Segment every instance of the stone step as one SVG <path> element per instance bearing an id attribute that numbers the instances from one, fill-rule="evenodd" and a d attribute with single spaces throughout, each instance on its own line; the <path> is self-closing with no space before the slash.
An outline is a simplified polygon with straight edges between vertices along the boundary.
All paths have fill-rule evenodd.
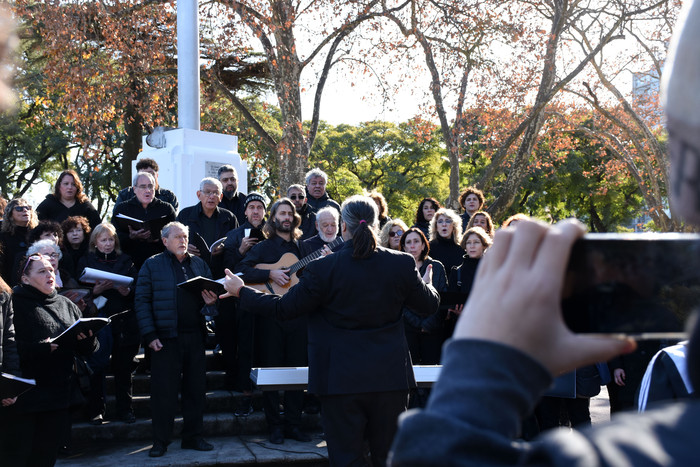
<path id="1" fill-rule="evenodd" d="M 82 440 L 120 441 L 135 440 L 152 440 L 151 418 L 137 418 L 136 423 L 128 424 L 118 421 L 107 421 L 101 425 L 97 426 L 84 422 L 74 422 L 71 431 L 72 439 L 81 445 Z M 244 435 L 266 435 L 268 430 L 264 414 L 259 410 L 246 417 L 236 417 L 230 412 L 204 413 L 204 433 L 205 437 Z M 302 414 L 302 428 L 306 431 L 320 431 L 320 415 Z M 174 425 L 174 438 L 178 437 L 182 429 L 183 420 L 181 416 L 177 416 Z"/>
<path id="2" fill-rule="evenodd" d="M 210 370 L 206 372 L 207 388 L 212 390 L 223 389 L 225 385 L 226 376 L 225 371 L 219 370 Z M 150 374 L 135 374 L 133 377 L 133 394 L 150 394 Z M 107 394 L 114 394 L 114 375 L 108 374 L 105 379 L 105 390 Z"/>
<path id="3" fill-rule="evenodd" d="M 125 441 L 97 441 L 89 439 L 74 443 L 72 455 L 58 460 L 56 465 L 60 467 L 112 467 L 116 465 L 120 467 L 203 466 L 219 466 L 254 465 L 260 467 L 287 465 L 295 465 L 309 467 L 327 467 L 328 463 L 326 445 L 319 431 L 311 432 L 312 442 L 304 443 L 286 439 L 283 445 L 270 444 L 265 436 L 226 436 L 205 438 L 214 446 L 214 451 L 202 452 L 180 449 L 180 439 L 174 438 L 165 455 L 159 458 L 148 458 L 148 451 L 151 446 L 151 440 Z"/>

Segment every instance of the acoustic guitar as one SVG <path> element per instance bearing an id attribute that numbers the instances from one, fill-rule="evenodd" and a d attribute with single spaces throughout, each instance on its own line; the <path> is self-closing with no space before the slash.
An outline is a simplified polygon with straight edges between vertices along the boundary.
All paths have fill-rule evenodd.
<path id="1" fill-rule="evenodd" d="M 296 274 L 314 260 L 322 256 L 323 248 L 317 250 L 300 260 L 292 253 L 285 253 L 276 263 L 268 264 L 259 264 L 254 267 L 257 269 L 267 270 L 284 269 L 289 269 L 287 274 L 291 279 L 286 285 L 281 286 L 271 280 L 264 283 L 246 283 L 246 285 L 265 293 L 272 294 L 283 295 L 290 289 L 300 281 Z M 335 239 L 327 245 L 331 250 L 343 242 L 342 236 Z"/>

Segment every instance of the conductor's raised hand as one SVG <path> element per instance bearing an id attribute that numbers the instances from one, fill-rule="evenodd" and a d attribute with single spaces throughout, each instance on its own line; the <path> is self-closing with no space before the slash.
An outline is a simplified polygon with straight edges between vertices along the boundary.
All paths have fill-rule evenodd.
<path id="1" fill-rule="evenodd" d="M 433 271 L 433 267 L 430 263 L 426 268 L 426 270 L 423 276 L 422 275 L 422 280 L 427 284 L 432 284 Z"/>
<path id="2" fill-rule="evenodd" d="M 498 342 L 520 350 L 537 360 L 555 376 L 585 365 L 608 360 L 617 355 L 633 351 L 636 345 L 630 338 L 578 335 L 571 332 L 564 323 L 561 308 L 561 299 L 565 270 L 573 243 L 584 234 L 585 228 L 576 220 L 567 220 L 552 226 L 532 220 L 518 222 L 517 226 L 499 230 L 496 234 L 493 245 L 481 261 L 472 290 L 479 293 L 472 293 L 459 319 L 454 334 L 454 338 L 470 338 Z"/>
<path id="3" fill-rule="evenodd" d="M 220 299 L 231 297 L 238 297 L 241 289 L 244 285 L 243 280 L 238 276 L 234 274 L 227 268 L 225 271 L 225 280 L 223 285 L 227 292 L 219 296 Z"/>

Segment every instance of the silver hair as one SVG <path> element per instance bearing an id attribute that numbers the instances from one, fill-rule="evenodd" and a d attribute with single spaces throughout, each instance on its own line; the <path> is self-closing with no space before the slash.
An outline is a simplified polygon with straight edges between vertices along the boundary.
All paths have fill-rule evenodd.
<path id="1" fill-rule="evenodd" d="M 326 206 L 318 211 L 316 214 L 316 222 L 318 222 L 319 218 L 323 215 L 331 215 L 334 219 L 337 226 L 339 223 L 339 215 L 338 211 L 334 207 Z"/>
<path id="2" fill-rule="evenodd" d="M 48 246 L 53 248 L 54 252 L 59 253 L 59 261 L 63 255 L 59 246 L 53 240 L 47 239 L 42 239 L 44 240 L 39 240 L 35 242 L 29 247 L 27 251 L 26 256 L 31 256 L 29 255 L 40 253 L 40 250 Z"/>
<path id="3" fill-rule="evenodd" d="M 217 187 L 219 191 L 219 192 L 223 192 L 223 186 L 219 180 L 215 178 L 211 177 L 205 177 L 205 178 L 201 180 L 199 187 L 199 191 L 203 191 L 205 185 L 213 185 Z"/>
<path id="4" fill-rule="evenodd" d="M 138 172 L 133 178 L 132 187 L 136 187 L 139 178 L 142 177 L 147 177 L 154 186 L 155 186 L 156 183 L 155 178 L 151 173 L 147 172 Z"/>
<path id="5" fill-rule="evenodd" d="M 315 177 L 321 177 L 327 184 L 328 177 L 326 173 L 320 169 L 319 168 L 315 168 L 308 171 L 305 176 L 305 181 L 306 185 L 308 185 L 311 179 Z"/>
<path id="6" fill-rule="evenodd" d="M 305 197 L 306 196 L 305 187 L 299 184 L 292 184 L 294 185 L 290 185 L 287 189 L 287 195 L 289 195 L 290 190 L 295 189 L 299 189 Z"/>
<path id="7" fill-rule="evenodd" d="M 172 229 L 177 228 L 185 232 L 189 237 L 189 228 L 185 225 L 176 221 L 174 221 L 167 224 L 162 228 L 161 233 L 161 238 L 167 238 L 171 232 Z"/>

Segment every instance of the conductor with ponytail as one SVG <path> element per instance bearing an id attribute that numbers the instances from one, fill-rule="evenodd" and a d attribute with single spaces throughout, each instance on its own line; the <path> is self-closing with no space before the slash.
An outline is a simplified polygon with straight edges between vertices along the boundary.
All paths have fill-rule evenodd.
<path id="1" fill-rule="evenodd" d="M 307 314 L 308 318 L 309 392 L 319 395 L 322 406 L 322 417 L 331 465 L 362 465 L 367 463 L 365 439 L 368 443 L 372 465 L 383 467 L 396 429 L 398 416 L 406 409 L 409 389 L 416 387 L 402 319 L 402 309 L 407 306 L 419 314 L 428 315 L 437 311 L 439 296 L 431 284 L 431 268 L 420 278 L 411 255 L 379 247 L 376 234 L 377 222 L 377 207 L 371 198 L 353 195 L 341 205 L 341 232 L 345 241 L 340 251 L 310 263 L 304 271 L 299 283 L 283 296 L 266 295 L 244 285 L 242 280 L 227 271 L 226 296 L 239 296 L 241 309 L 289 320 Z"/>

